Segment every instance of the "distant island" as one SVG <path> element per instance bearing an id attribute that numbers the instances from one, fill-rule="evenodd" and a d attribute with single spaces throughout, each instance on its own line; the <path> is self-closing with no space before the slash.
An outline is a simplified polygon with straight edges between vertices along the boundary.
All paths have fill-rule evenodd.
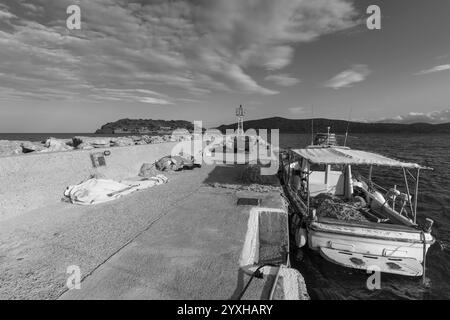
<path id="1" fill-rule="evenodd" d="M 332 119 L 318 118 L 313 120 L 314 132 L 326 132 L 327 126 L 331 127 L 331 131 L 335 133 L 344 133 L 349 125 L 349 132 L 354 133 L 450 133 L 450 123 L 437 124 L 421 123 L 406 124 L 394 123 L 384 123 L 376 122 L 372 123 L 358 122 L 349 122 L 346 120 L 338 120 Z M 312 119 L 288 119 L 280 117 L 267 118 L 255 120 L 249 120 L 244 122 L 244 129 L 252 128 L 255 129 L 279 129 L 281 133 L 311 133 Z M 217 127 L 217 129 L 224 133 L 226 129 L 236 129 L 237 123 Z"/>
<path id="2" fill-rule="evenodd" d="M 186 129 L 191 132 L 194 128 L 193 123 L 183 120 L 163 120 L 141 119 L 129 119 L 127 118 L 105 124 L 95 131 L 96 134 L 166 134 L 171 132 L 176 129 Z"/>

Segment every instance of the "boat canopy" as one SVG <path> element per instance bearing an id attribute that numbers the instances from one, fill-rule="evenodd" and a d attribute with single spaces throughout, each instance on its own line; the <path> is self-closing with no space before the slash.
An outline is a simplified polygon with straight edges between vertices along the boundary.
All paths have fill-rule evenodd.
<path id="1" fill-rule="evenodd" d="M 320 164 L 331 164 L 354 165 L 375 165 L 393 167 L 397 167 L 415 169 L 430 169 L 432 168 L 423 167 L 418 164 L 403 162 L 396 160 L 374 153 L 346 148 L 332 147 L 324 148 L 319 148 L 293 149 L 292 151 L 311 163 Z"/>

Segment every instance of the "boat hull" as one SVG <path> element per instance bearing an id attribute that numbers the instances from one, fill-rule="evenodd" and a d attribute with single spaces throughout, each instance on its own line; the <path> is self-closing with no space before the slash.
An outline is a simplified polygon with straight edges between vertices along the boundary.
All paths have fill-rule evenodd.
<path id="1" fill-rule="evenodd" d="M 418 230 L 413 229 L 409 230 L 405 228 L 392 228 L 388 229 L 379 227 L 378 229 L 352 225 L 325 223 L 315 221 L 310 223 L 308 227 L 308 245 L 310 249 L 320 252 L 323 257 L 332 262 L 348 267 L 367 270 L 375 266 L 379 268 L 381 272 L 391 273 L 412 276 L 418 276 L 422 275 L 422 269 L 418 267 L 423 261 L 424 256 L 435 239 L 428 233 L 423 233 Z M 406 266 L 402 268 L 397 268 L 402 262 Z M 356 264 L 351 261 L 356 258 Z M 422 238 L 425 237 L 425 245 Z M 362 259 L 364 263 L 359 263 Z"/>
<path id="2" fill-rule="evenodd" d="M 331 262 L 346 267 L 364 270 L 372 272 L 375 271 L 401 275 L 406 276 L 421 276 L 423 273 L 423 268 L 421 263 L 415 259 L 411 258 L 395 258 L 355 253 L 327 248 L 321 248 L 320 253 L 322 257 Z"/>

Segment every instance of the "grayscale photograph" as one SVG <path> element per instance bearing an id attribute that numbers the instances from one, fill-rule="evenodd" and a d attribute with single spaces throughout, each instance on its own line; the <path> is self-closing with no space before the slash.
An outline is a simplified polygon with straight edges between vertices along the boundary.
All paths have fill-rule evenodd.
<path id="1" fill-rule="evenodd" d="M 311 303 L 303 300 L 450 300 L 450 1 L 441 0 L 0 0 L 0 300 L 148 300 L 149 306 L 177 319 L 249 317 L 274 318 L 284 312 L 292 313 Z"/>

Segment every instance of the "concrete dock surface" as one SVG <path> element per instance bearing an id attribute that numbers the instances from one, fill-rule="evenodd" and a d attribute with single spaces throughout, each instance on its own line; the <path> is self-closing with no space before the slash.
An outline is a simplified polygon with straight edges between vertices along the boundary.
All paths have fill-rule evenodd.
<path id="1" fill-rule="evenodd" d="M 249 206 L 236 206 L 237 198 L 241 195 L 262 198 L 261 206 L 277 208 L 283 207 L 284 203 L 279 191 L 264 192 L 238 191 L 232 188 L 215 187 L 210 184 L 238 184 L 244 166 L 217 166 L 213 165 L 186 171 L 168 173 L 169 183 L 131 194 L 107 203 L 90 206 L 80 206 L 62 202 L 27 212 L 2 222 L 0 228 L 0 299 L 236 299 L 249 277 L 239 270 L 239 260 L 247 228 Z M 261 280 L 254 282 L 245 295 L 245 299 L 267 298 L 269 284 Z M 68 290 L 66 284 L 68 278 L 67 267 L 72 265 L 79 266 L 82 278 L 81 289 Z"/>

